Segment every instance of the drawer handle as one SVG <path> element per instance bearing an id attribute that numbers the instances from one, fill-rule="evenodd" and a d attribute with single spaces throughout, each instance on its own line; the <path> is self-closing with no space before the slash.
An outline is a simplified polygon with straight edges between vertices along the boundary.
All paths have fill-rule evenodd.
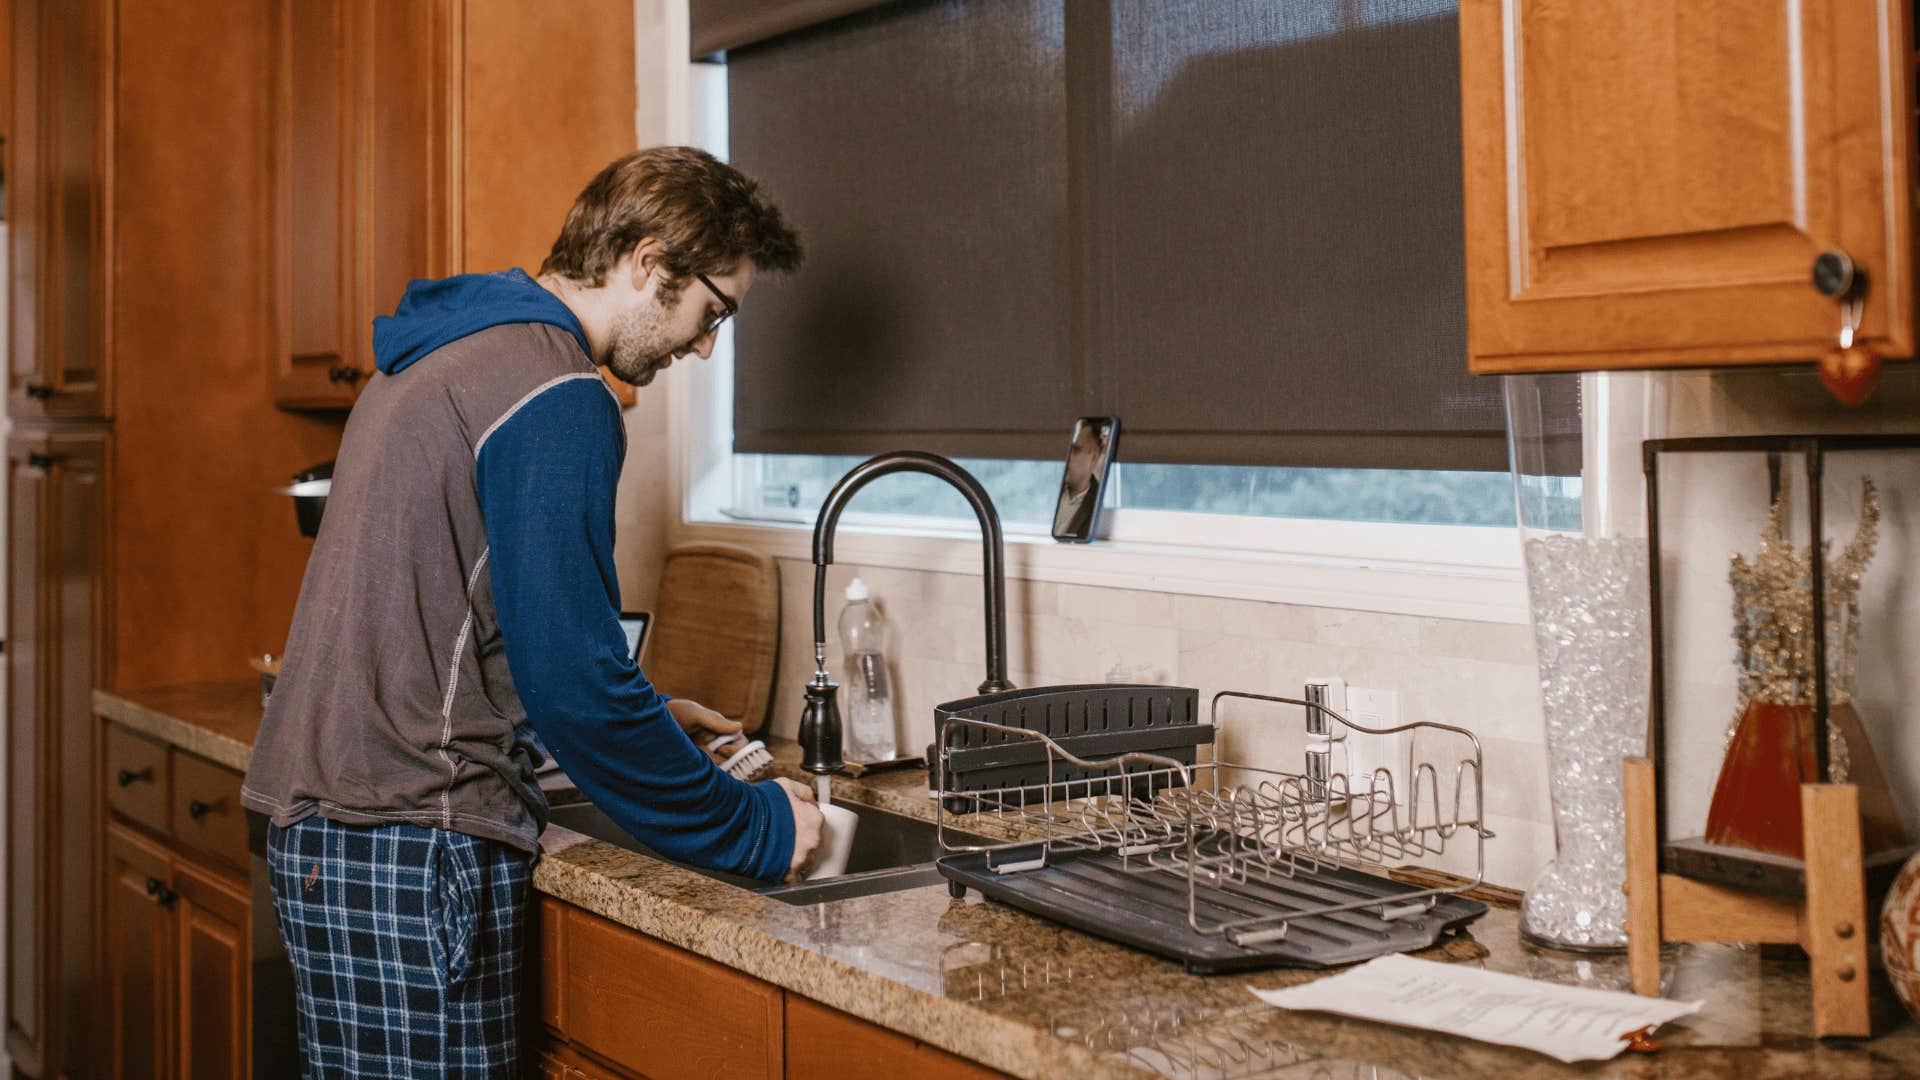
<path id="1" fill-rule="evenodd" d="M 187 811 L 190 818 L 197 821 L 206 816 L 215 807 L 197 800 L 190 800 L 187 807 Z"/>
<path id="2" fill-rule="evenodd" d="M 37 401 L 45 401 L 50 399 L 55 392 L 53 387 L 49 385 L 35 382 L 26 382 L 23 389 L 26 396 Z"/>
<path id="3" fill-rule="evenodd" d="M 147 894 L 163 907 L 170 907 L 178 896 L 177 892 L 167 887 L 158 878 L 148 877 L 146 884 Z"/>
<path id="4" fill-rule="evenodd" d="M 121 768 L 117 773 L 116 779 L 119 787 L 126 788 L 139 781 L 148 781 L 152 779 L 153 768 L 149 767 L 136 771 Z"/>

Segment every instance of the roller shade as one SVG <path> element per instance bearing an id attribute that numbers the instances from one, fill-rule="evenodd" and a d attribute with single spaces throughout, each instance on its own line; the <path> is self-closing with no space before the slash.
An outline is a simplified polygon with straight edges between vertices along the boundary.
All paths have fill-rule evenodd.
<path id="1" fill-rule="evenodd" d="M 1288 4 L 1131 0 L 919 2 L 893 4 L 728 53 L 732 160 L 766 184 L 807 236 L 809 262 L 797 276 L 758 291 L 737 320 L 734 447 L 743 452 L 865 453 L 907 447 L 965 456 L 1056 458 L 1074 415 L 1123 416 L 1127 460 L 1210 464 L 1506 470 L 1505 418 L 1499 383 L 1466 373 L 1457 24 L 1454 4 L 1297 0 Z"/>
<path id="2" fill-rule="evenodd" d="M 889 0 L 691 0 L 689 12 L 691 59 L 701 60 L 729 50 L 757 43 L 794 31 L 880 6 Z"/>

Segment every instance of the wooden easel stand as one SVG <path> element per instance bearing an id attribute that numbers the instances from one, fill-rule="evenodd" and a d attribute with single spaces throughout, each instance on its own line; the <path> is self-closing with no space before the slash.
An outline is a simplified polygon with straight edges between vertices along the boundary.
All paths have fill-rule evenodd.
<path id="1" fill-rule="evenodd" d="M 1865 1037 L 1870 1035 L 1866 906 L 1858 789 L 1851 784 L 1802 783 L 1806 891 L 1804 900 L 1751 893 L 1660 872 L 1655 773 L 1649 758 L 1628 756 L 1624 763 L 1624 795 L 1627 836 L 1628 947 L 1631 982 L 1635 993 L 1660 997 L 1660 950 L 1663 942 L 1746 942 L 1799 944 L 1810 957 L 1815 1035 Z"/>

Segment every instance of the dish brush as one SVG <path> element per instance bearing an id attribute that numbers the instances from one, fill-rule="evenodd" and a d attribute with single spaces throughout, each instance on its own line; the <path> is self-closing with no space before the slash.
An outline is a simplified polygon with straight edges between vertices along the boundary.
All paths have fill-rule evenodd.
<path id="1" fill-rule="evenodd" d="M 772 763 L 772 755 L 761 740 L 747 740 L 744 734 L 719 735 L 705 744 L 709 751 L 717 751 L 733 743 L 740 742 L 745 743 L 733 750 L 719 766 L 722 770 L 737 779 L 747 781 Z"/>

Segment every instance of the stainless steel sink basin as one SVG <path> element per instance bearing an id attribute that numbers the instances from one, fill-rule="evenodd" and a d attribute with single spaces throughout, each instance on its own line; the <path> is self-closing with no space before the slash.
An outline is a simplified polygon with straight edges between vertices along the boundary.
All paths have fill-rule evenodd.
<path id="1" fill-rule="evenodd" d="M 876 894 L 938 883 L 942 880 L 932 862 L 942 853 L 934 823 L 854 803 L 837 803 L 854 812 L 860 821 L 846 874 L 792 885 L 770 885 L 739 875 L 682 864 L 699 873 L 794 904 L 811 904 Z M 592 803 L 577 802 L 551 807 L 550 822 L 632 851 L 666 859 L 620 828 Z M 977 843 L 983 840 L 948 830 L 949 842 Z"/>

